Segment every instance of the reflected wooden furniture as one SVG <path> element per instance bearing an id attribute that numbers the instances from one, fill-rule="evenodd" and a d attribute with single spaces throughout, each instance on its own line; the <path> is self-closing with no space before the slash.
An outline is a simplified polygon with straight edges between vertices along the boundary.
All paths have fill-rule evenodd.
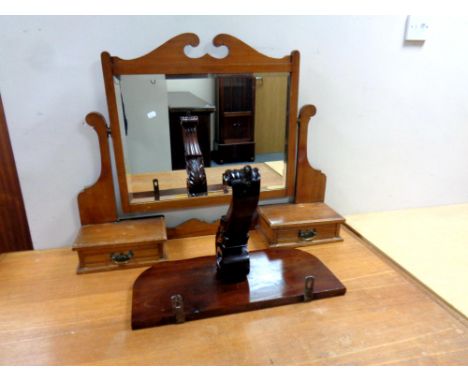
<path id="1" fill-rule="evenodd" d="M 172 170 L 185 169 L 184 148 L 180 123 L 180 117 L 189 115 L 198 117 L 198 123 L 197 130 L 198 140 L 203 156 L 205 168 L 211 166 L 211 115 L 216 109 L 213 105 L 189 92 L 168 92 L 169 116 L 170 128 Z"/>
<path id="2" fill-rule="evenodd" d="M 131 331 L 130 320 L 132 285 L 142 269 L 90 274 L 75 276 L 76 255 L 69 249 L 9 253 L 0 256 L 0 328 L 0 365 L 64 364 L 69 365 L 151 365 L 221 365 L 445 365 L 466 364 L 468 359 L 468 320 L 456 313 L 439 298 L 426 289 L 403 270 L 345 228 L 341 234 L 345 241 L 300 248 L 318 257 L 349 289 L 345 296 L 185 323 L 137 331 Z M 214 235 L 168 240 L 166 247 L 168 260 L 214 255 Z M 262 236 L 253 231 L 248 250 L 258 250 L 268 246 Z"/>
<path id="3" fill-rule="evenodd" d="M 217 109 L 214 150 L 214 159 L 218 164 L 241 162 L 253 162 L 255 159 L 255 136 L 254 132 L 255 118 L 255 77 L 251 74 L 244 74 L 242 75 L 225 75 L 217 77 L 216 81 L 217 101 Z"/>

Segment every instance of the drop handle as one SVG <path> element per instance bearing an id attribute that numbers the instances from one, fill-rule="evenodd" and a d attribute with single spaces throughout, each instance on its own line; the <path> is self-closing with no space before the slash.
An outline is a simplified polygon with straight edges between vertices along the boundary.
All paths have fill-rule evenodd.
<path id="1" fill-rule="evenodd" d="M 134 255 L 132 251 L 130 250 L 127 252 L 116 252 L 111 254 L 111 259 L 114 264 L 121 265 L 126 264 L 132 259 Z"/>
<path id="2" fill-rule="evenodd" d="M 317 234 L 316 230 L 314 229 L 308 229 L 306 230 L 299 230 L 298 235 L 299 238 L 303 241 L 312 241 Z"/>

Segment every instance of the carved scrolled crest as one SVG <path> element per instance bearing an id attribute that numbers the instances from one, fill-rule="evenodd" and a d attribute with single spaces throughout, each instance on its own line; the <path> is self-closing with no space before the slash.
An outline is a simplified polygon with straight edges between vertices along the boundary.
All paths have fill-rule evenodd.
<path id="1" fill-rule="evenodd" d="M 115 75 L 128 74 L 152 74 L 156 73 L 173 74 L 179 74 L 186 69 L 186 73 L 226 73 L 247 72 L 251 66 L 257 71 L 268 72 L 287 71 L 291 70 L 292 55 L 298 55 L 296 51 L 292 52 L 291 56 L 286 56 L 282 58 L 272 58 L 261 53 L 242 41 L 228 34 L 220 34 L 214 37 L 212 44 L 216 47 L 226 46 L 229 54 L 222 58 L 214 57 L 208 53 L 200 57 L 189 57 L 185 52 L 185 46 L 197 47 L 200 43 L 199 37 L 193 33 L 186 33 L 176 36 L 152 51 L 142 56 L 132 59 L 124 59 L 111 55 L 107 52 L 102 52 L 102 59 L 111 61 L 112 70 Z"/>

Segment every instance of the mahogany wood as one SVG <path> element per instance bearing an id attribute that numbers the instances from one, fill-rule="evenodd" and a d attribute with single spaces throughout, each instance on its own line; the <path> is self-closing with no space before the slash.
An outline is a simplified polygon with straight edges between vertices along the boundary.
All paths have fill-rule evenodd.
<path id="1" fill-rule="evenodd" d="M 14 251 L 27 250 L 33 248 L 24 204 L 13 152 L 10 141 L 2 100 L 0 95 L 0 253 Z"/>
<path id="2" fill-rule="evenodd" d="M 254 311 L 144 330 L 131 331 L 132 285 L 143 270 L 139 269 L 75 276 L 76 254 L 68 248 L 49 250 L 8 253 L 0 256 L 0 364 L 5 365 L 464 365 L 468 357 L 468 320 L 462 316 L 404 271 L 344 227 L 342 231 L 343 242 L 300 248 L 312 253 L 330 269 L 348 288 L 345 296 Z M 214 255 L 214 235 L 167 241 L 166 246 L 168 261 Z M 260 234 L 252 232 L 249 242 L 249 251 L 261 250 L 269 246 Z"/>
<path id="3" fill-rule="evenodd" d="M 81 223 L 82 225 L 106 223 L 116 221 L 117 219 L 116 203 L 114 189 L 112 174 L 108 137 L 108 129 L 104 118 L 101 114 L 93 112 L 86 116 L 86 122 L 94 128 L 98 136 L 101 156 L 101 173 L 95 184 L 84 189 L 78 196 L 78 203 Z"/>
<path id="4" fill-rule="evenodd" d="M 114 148 L 122 208 L 125 213 L 159 211 L 217 205 L 229 202 L 229 196 L 219 195 L 173 200 L 150 201 L 141 203 L 130 203 L 126 177 L 122 143 L 120 135 L 119 124 L 113 79 L 113 75 L 134 74 L 167 74 L 172 75 L 205 73 L 222 74 L 234 74 L 264 72 L 268 73 L 281 72 L 290 73 L 291 78 L 289 98 L 287 185 L 286 189 L 261 191 L 260 199 L 290 197 L 294 196 L 294 189 L 296 150 L 296 135 L 299 63 L 299 53 L 294 51 L 288 56 L 281 58 L 271 58 L 260 53 L 235 37 L 224 34 L 217 35 L 212 41 L 215 46 L 226 46 L 230 52 L 223 58 L 215 58 L 207 54 L 198 58 L 190 58 L 185 54 L 184 49 L 187 45 L 196 46 L 200 43 L 196 34 L 184 33 L 171 39 L 151 52 L 138 58 L 127 60 L 103 52 L 101 58 Z"/>
<path id="5" fill-rule="evenodd" d="M 253 162 L 255 159 L 254 125 L 255 121 L 255 77 L 251 74 L 235 75 L 221 76 L 216 79 L 216 86 L 218 103 L 217 116 L 217 122 L 215 132 L 215 145 L 216 153 L 214 157 L 217 163 Z"/>
<path id="6" fill-rule="evenodd" d="M 249 273 L 249 254 L 247 247 L 250 227 L 256 218 L 256 211 L 258 204 L 261 178 L 257 168 L 253 168 L 246 166 L 240 170 L 227 170 L 223 176 L 223 183 L 232 188 L 232 197 L 230 205 L 226 214 L 221 217 L 220 224 L 216 236 L 216 246 L 217 264 L 219 276 L 223 279 L 238 279 L 244 277 Z"/>
<path id="7" fill-rule="evenodd" d="M 297 173 L 295 189 L 295 203 L 300 203 L 323 202 L 325 197 L 326 175 L 319 170 L 313 168 L 308 161 L 307 150 L 307 141 L 308 125 L 311 117 L 316 114 L 316 108 L 312 105 L 306 105 L 301 108 L 299 116 L 299 139 L 297 155 Z"/>
<path id="8" fill-rule="evenodd" d="M 198 121 L 197 132 L 199 144 L 203 155 L 204 164 L 205 168 L 210 167 L 211 163 L 211 114 L 215 111 L 215 107 L 208 104 L 208 102 L 196 96 L 189 92 L 168 92 L 170 134 L 171 154 L 172 170 L 185 169 L 184 148 L 182 132 L 180 125 L 180 117 L 189 115 L 198 117 Z"/>
<path id="9" fill-rule="evenodd" d="M 199 144 L 197 131 L 198 121 L 198 116 L 182 116 L 180 119 L 180 127 L 182 131 L 182 135 L 184 147 L 184 154 L 186 166 L 187 177 L 186 182 L 188 196 L 194 196 L 207 195 L 208 189 L 206 175 L 204 166 L 203 155 Z"/>
<path id="10" fill-rule="evenodd" d="M 210 256 L 157 264 L 142 273 L 136 280 L 133 288 L 132 311 L 132 329 L 139 329 L 176 323 L 176 312 L 172 310 L 171 297 L 179 294 L 183 300 L 183 320 L 187 321 L 228 314 L 272 307 L 305 301 L 305 278 L 312 275 L 315 280 L 311 298 L 318 299 L 346 294 L 346 288 L 321 261 L 307 253 L 294 249 L 268 249 L 250 253 L 250 272 L 245 280 L 237 282 L 223 282 L 217 275 L 216 264 Z"/>

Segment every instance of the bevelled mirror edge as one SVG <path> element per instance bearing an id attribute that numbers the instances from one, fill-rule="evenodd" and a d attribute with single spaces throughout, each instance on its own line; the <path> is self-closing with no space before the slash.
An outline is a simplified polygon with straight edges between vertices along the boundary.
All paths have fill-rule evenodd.
<path id="1" fill-rule="evenodd" d="M 230 197 L 229 195 L 202 196 L 194 198 L 171 200 L 150 201 L 141 203 L 132 203 L 126 179 L 125 164 L 116 97 L 117 96 L 114 86 L 114 75 L 130 74 L 161 73 L 173 75 L 201 74 L 212 73 L 216 74 L 237 73 L 276 72 L 289 74 L 287 121 L 286 130 L 286 171 L 285 188 L 280 190 L 261 191 L 261 200 L 284 198 L 292 198 L 295 191 L 295 182 L 297 139 L 297 127 L 299 68 L 299 51 L 293 51 L 290 55 L 279 59 L 266 56 L 234 37 L 225 34 L 216 36 L 212 41 L 215 46 L 225 45 L 229 49 L 227 56 L 221 59 L 212 57 L 208 54 L 197 58 L 188 57 L 185 53 L 183 48 L 188 45 L 195 46 L 199 43 L 198 36 L 191 34 L 183 34 L 173 38 L 151 52 L 136 59 L 124 60 L 107 52 L 101 53 L 101 59 L 109 116 L 109 120 L 121 205 L 123 213 L 138 213 L 163 211 L 219 205 L 227 203 Z"/>

